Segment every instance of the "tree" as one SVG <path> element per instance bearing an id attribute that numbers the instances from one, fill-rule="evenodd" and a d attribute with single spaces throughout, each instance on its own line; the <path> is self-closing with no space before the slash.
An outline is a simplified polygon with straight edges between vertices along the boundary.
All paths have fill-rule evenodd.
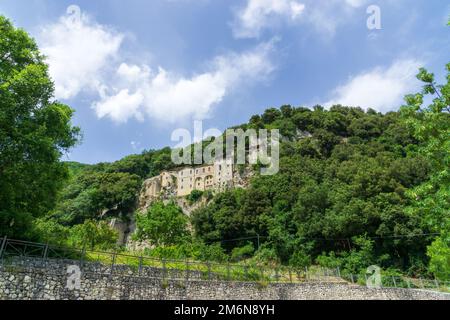
<path id="1" fill-rule="evenodd" d="M 136 200 L 137 194 L 141 185 L 141 180 L 138 175 L 121 172 L 100 172 L 88 170 L 77 176 L 75 180 L 62 190 L 59 203 L 51 215 L 65 225 L 71 225 L 83 223 L 87 219 L 102 219 L 107 212 L 109 216 L 120 217 L 125 217 L 135 210 Z"/>
<path id="2" fill-rule="evenodd" d="M 10 21 L 4 17 L 0 15 L 0 180 L 0 234 L 12 237 L 28 238 L 32 236 L 30 232 L 33 218 L 42 215 L 54 206 L 58 189 L 68 174 L 67 166 L 59 161 L 62 155 L 79 140 L 79 128 L 71 126 L 71 119 L 74 111 L 65 105 L 53 100 L 54 86 L 48 74 L 48 68 L 34 40 L 23 30 L 14 28 Z"/>
<path id="3" fill-rule="evenodd" d="M 179 244 L 185 241 L 189 234 L 187 227 L 188 219 L 179 207 L 173 203 L 165 204 L 161 202 L 156 202 L 144 213 L 136 213 L 136 232 L 134 236 L 136 240 L 144 240 L 156 246 L 166 246 Z"/>
<path id="4" fill-rule="evenodd" d="M 422 92 L 409 95 L 405 98 L 407 104 L 401 108 L 404 120 L 411 130 L 413 134 L 420 142 L 418 152 L 429 160 L 432 172 L 429 180 L 415 188 L 412 188 L 409 192 L 410 197 L 416 201 L 409 209 L 410 214 L 424 216 L 423 223 L 429 227 L 432 231 L 441 234 L 428 249 L 428 254 L 431 258 L 430 269 L 437 277 L 443 277 L 446 270 L 448 278 L 448 266 L 443 267 L 448 260 L 448 254 L 450 250 L 450 141 L 450 63 L 446 65 L 447 73 L 447 83 L 443 85 L 437 85 L 434 79 L 434 75 L 422 67 L 416 77 L 424 83 Z M 431 104 L 423 107 L 425 95 L 430 95 L 434 97 Z"/>
<path id="5" fill-rule="evenodd" d="M 82 224 L 76 225 L 70 229 L 70 235 L 68 241 L 69 244 L 76 247 L 82 247 L 86 246 L 90 250 L 98 249 L 105 250 L 114 248 L 117 243 L 118 237 L 117 232 L 110 227 L 107 222 L 104 221 L 96 222 L 92 220 L 87 220 Z"/>
<path id="6" fill-rule="evenodd" d="M 448 241 L 445 240 L 445 237 L 438 237 L 428 248 L 427 253 L 430 258 L 430 270 L 436 277 L 445 281 L 450 280 L 450 247 Z"/>

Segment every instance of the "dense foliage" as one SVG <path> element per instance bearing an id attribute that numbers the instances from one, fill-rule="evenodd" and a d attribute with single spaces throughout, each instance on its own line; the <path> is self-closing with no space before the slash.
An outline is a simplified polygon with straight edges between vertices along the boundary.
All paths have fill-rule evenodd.
<path id="1" fill-rule="evenodd" d="M 384 115 L 371 110 L 365 112 L 358 108 L 334 106 L 328 111 L 317 105 L 314 110 L 284 106 L 280 109 L 270 108 L 261 116 L 255 115 L 244 128 L 279 128 L 285 138 L 281 149 L 279 174 L 272 176 L 256 176 L 247 190 L 233 190 L 217 195 L 210 204 L 194 213 L 192 220 L 196 236 L 208 243 L 220 243 L 230 254 L 241 246 L 246 246 L 247 238 L 262 239 L 261 250 L 272 252 L 283 262 L 296 266 L 305 266 L 315 262 L 357 273 L 363 272 L 370 264 L 377 264 L 385 268 L 395 268 L 414 274 L 433 274 L 441 279 L 450 276 L 449 233 L 449 135 L 449 84 L 440 87 L 435 84 L 432 75 L 421 69 L 418 78 L 426 83 L 423 93 L 406 96 L 407 106 L 403 107 L 401 113 L 391 112 Z M 435 94 L 436 98 L 430 106 L 422 108 L 423 94 Z M 245 239 L 226 242 L 222 239 Z"/>
<path id="2" fill-rule="evenodd" d="M 33 219 L 45 213 L 55 205 L 57 193 L 68 174 L 67 166 L 59 161 L 63 153 L 75 144 L 79 136 L 79 129 L 71 125 L 72 109 L 65 105 L 53 100 L 54 90 L 53 84 L 48 74 L 48 68 L 34 40 L 23 30 L 14 28 L 9 20 L 0 15 L 0 234 L 14 237 L 33 238 L 32 225 Z"/>
<path id="3" fill-rule="evenodd" d="M 104 237 L 100 236 L 105 230 L 101 222 L 115 218 L 127 222 L 136 209 L 139 192 L 144 179 L 158 174 L 162 170 L 169 169 L 172 165 L 170 159 L 170 149 L 166 148 L 158 151 L 146 151 L 139 155 L 132 155 L 113 163 L 102 163 L 95 165 L 83 165 L 76 163 L 69 163 L 70 173 L 70 179 L 59 194 L 56 207 L 52 210 L 37 224 L 38 233 L 43 241 L 56 242 L 62 244 L 70 244 L 79 243 L 81 240 L 74 240 L 74 232 L 87 221 L 91 222 L 96 221 L 98 230 L 92 234 L 99 235 L 95 242 L 97 247 L 105 247 Z M 44 232 L 44 227 L 50 230 L 56 229 L 50 232 Z M 58 233 L 58 239 L 52 235 Z M 90 243 L 91 239 L 84 239 Z M 114 240 L 111 245 L 116 245 Z"/>
<path id="4" fill-rule="evenodd" d="M 188 238 L 189 233 L 187 228 L 188 226 L 188 219 L 187 217 L 178 206 L 173 203 L 165 204 L 161 202 L 156 202 L 144 213 L 140 213 L 136 214 L 136 231 L 134 237 L 138 240 L 144 240 L 155 246 L 166 246 L 175 245 L 181 243 Z"/>
<path id="5" fill-rule="evenodd" d="M 407 105 L 401 109 L 407 124 L 411 129 L 414 135 L 420 142 L 419 153 L 426 157 L 432 168 L 430 179 L 409 191 L 410 197 L 415 200 L 409 210 L 410 214 L 424 217 L 424 222 L 432 232 L 441 233 L 428 248 L 428 254 L 431 259 L 430 264 L 430 271 L 440 278 L 450 280 L 450 113 L 450 63 L 446 65 L 447 73 L 447 84 L 440 86 L 436 84 L 433 74 L 421 69 L 418 77 L 424 84 L 422 92 L 406 97 Z M 433 96 L 432 104 L 424 106 L 424 96 Z"/>

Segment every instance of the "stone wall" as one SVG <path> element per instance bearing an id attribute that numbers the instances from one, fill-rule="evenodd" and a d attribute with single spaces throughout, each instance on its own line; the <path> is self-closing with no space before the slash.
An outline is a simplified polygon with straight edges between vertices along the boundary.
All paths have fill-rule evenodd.
<path id="1" fill-rule="evenodd" d="M 201 300 L 220 299 L 227 300 L 231 299 L 244 300 L 292 300 L 331 299 L 335 300 L 350 299 L 361 299 L 365 300 L 384 299 L 420 300 L 424 299 L 439 300 L 450 300 L 450 294 L 420 290 L 406 289 L 371 289 L 364 287 L 344 284 L 322 283 L 287 284 L 282 283 L 265 285 L 258 283 L 214 281 L 201 280 L 201 275 L 190 274 L 190 280 L 183 279 L 180 275 L 179 280 L 164 280 L 160 278 L 160 270 L 148 267 L 139 277 L 135 270 L 125 267 L 112 273 L 108 267 L 97 264 L 87 263 L 82 266 L 80 288 L 71 290 L 67 287 L 68 279 L 67 266 L 79 263 L 75 261 L 49 261 L 45 262 L 29 260 L 17 260 L 0 267 L 0 299 L 30 299 L 34 300 L 49 299 L 57 299 L 102 300 L 106 299 L 137 300 Z"/>

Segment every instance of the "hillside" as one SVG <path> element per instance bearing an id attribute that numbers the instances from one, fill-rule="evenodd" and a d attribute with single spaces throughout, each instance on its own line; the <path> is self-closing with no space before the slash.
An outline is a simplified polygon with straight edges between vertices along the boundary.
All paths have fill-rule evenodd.
<path id="1" fill-rule="evenodd" d="M 195 256 L 206 247 L 207 257 L 213 259 L 246 259 L 302 266 L 317 263 L 332 267 L 339 265 L 351 272 L 358 273 L 362 264 L 378 264 L 386 268 L 406 271 L 411 274 L 422 274 L 428 262 L 426 249 L 436 237 L 421 215 L 411 215 L 407 209 L 413 202 L 406 192 L 427 181 L 432 170 L 430 162 L 418 152 L 419 144 L 402 121 L 398 112 L 383 114 L 370 110 L 366 112 L 359 108 L 335 106 L 328 111 L 318 105 L 312 109 L 284 106 L 268 109 L 261 115 L 254 116 L 239 128 L 279 128 L 283 137 L 280 155 L 280 172 L 273 176 L 254 175 L 247 189 L 238 188 L 212 194 L 200 193 L 172 202 L 166 197 L 164 203 L 156 201 L 138 219 L 134 240 L 143 240 L 159 248 L 151 254 L 166 255 L 178 258 L 186 255 Z M 70 164 L 73 178 L 60 193 L 56 208 L 37 222 L 40 237 L 49 242 L 82 244 L 86 235 L 94 246 L 113 248 L 117 236 L 108 227 L 110 219 L 128 226 L 133 223 L 143 180 L 175 167 L 171 164 L 169 147 L 161 150 L 150 150 L 138 155 L 132 155 L 113 163 L 103 163 L 91 166 Z M 188 219 L 177 204 L 189 202 L 197 207 Z M 300 139 L 297 132 L 308 132 Z M 202 197 L 206 198 L 197 206 Z"/>

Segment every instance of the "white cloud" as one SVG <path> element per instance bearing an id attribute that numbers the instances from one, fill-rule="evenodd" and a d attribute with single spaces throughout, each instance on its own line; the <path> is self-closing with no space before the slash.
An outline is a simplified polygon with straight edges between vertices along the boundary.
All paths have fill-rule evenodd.
<path id="1" fill-rule="evenodd" d="M 103 95 L 100 103 L 96 103 L 94 104 L 97 116 L 101 118 L 108 116 L 113 120 L 118 123 L 123 123 L 127 121 L 131 116 L 133 116 L 140 121 L 143 121 L 143 117 L 139 109 L 140 104 L 144 101 L 144 94 L 138 90 L 130 95 L 129 89 L 121 89 L 118 93 L 112 96 Z"/>
<path id="2" fill-rule="evenodd" d="M 305 8 L 304 4 L 293 0 L 248 0 L 246 6 L 237 11 L 236 20 L 233 25 L 233 31 L 236 38 L 247 38 L 258 37 L 261 31 L 265 28 L 272 26 L 279 19 L 287 19 L 291 21 L 296 21 L 300 16 Z"/>
<path id="3" fill-rule="evenodd" d="M 366 14 L 365 10 L 363 11 L 358 11 L 358 9 L 367 4 L 369 0 L 329 0 L 325 1 L 305 0 L 307 3 L 307 10 L 305 10 L 305 23 L 312 26 L 316 32 L 328 38 L 334 37 L 339 27 L 345 24 L 351 23 L 359 20 L 354 17 L 357 12 L 362 15 Z M 360 27 L 365 28 L 365 23 Z"/>
<path id="4" fill-rule="evenodd" d="M 369 1 L 365 0 L 345 0 L 346 4 L 351 5 L 349 6 L 356 7 L 354 8 L 360 7 L 367 3 Z"/>
<path id="5" fill-rule="evenodd" d="M 236 11 L 234 23 L 232 25 L 235 38 L 254 38 L 259 37 L 260 33 L 265 29 L 272 28 L 283 22 L 302 24 L 311 26 L 321 34 L 330 37 L 334 36 L 338 27 L 343 24 L 350 22 L 355 11 L 368 3 L 368 0 L 328 0 L 324 1 L 310 0 L 278 0 L 247 0 L 245 6 Z"/>
<path id="6" fill-rule="evenodd" d="M 55 94 L 57 99 L 70 99 L 85 91 L 99 95 L 91 105 L 99 118 L 109 118 L 118 123 L 124 123 L 133 118 L 143 122 L 147 117 L 165 121 L 174 122 L 190 116 L 199 119 L 208 116 L 213 106 L 219 103 L 233 90 L 252 82 L 264 80 L 274 69 L 270 59 L 274 41 L 259 45 L 253 50 L 241 53 L 231 53 L 213 58 L 204 72 L 194 74 L 190 76 L 183 76 L 160 67 L 153 69 L 145 64 L 140 65 L 130 64 L 124 57 L 121 47 L 124 38 L 122 34 L 106 26 L 99 24 L 80 11 L 78 7 L 74 6 L 68 8 L 68 15 L 62 17 L 55 23 L 43 27 L 38 38 L 43 53 L 47 56 L 51 75 L 55 83 Z M 293 6 L 291 10 L 293 15 L 300 13 L 300 8 Z"/>
<path id="7" fill-rule="evenodd" d="M 221 102 L 225 96 L 235 89 L 246 84 L 264 79 L 273 71 L 274 67 L 270 60 L 270 55 L 273 50 L 273 41 L 258 46 L 253 50 L 239 54 L 233 53 L 217 57 L 210 63 L 207 71 L 188 77 L 183 77 L 159 67 L 157 71 L 152 71 L 147 65 L 139 66 L 122 63 L 117 70 L 114 84 L 103 88 L 100 101 L 94 103 L 93 107 L 100 118 L 108 117 L 117 122 L 124 122 L 133 117 L 139 120 L 143 119 L 145 115 L 162 121 L 173 122 L 191 116 L 197 119 L 205 118 L 210 112 L 213 106 Z"/>
<path id="8" fill-rule="evenodd" d="M 62 16 L 57 23 L 43 27 L 38 36 L 38 40 L 42 49 L 43 54 L 47 56 L 50 74 L 55 82 L 55 92 L 56 98 L 63 99 L 68 99 L 75 96 L 84 89 L 89 88 L 94 88 L 101 83 L 101 73 L 113 57 L 117 54 L 123 39 L 122 35 L 107 27 L 96 23 L 90 19 L 87 15 L 83 14 L 76 20 L 70 16 Z"/>
<path id="9" fill-rule="evenodd" d="M 359 106 L 363 108 L 372 108 L 381 112 L 386 112 L 396 109 L 401 105 L 404 95 L 414 91 L 418 88 L 419 84 L 415 78 L 418 68 L 423 64 L 419 61 L 414 59 L 397 60 L 389 68 L 377 67 L 367 72 L 361 73 L 351 78 L 347 83 L 336 88 L 333 92 L 332 99 L 324 104 L 327 107 L 337 104 L 352 106 Z"/>

